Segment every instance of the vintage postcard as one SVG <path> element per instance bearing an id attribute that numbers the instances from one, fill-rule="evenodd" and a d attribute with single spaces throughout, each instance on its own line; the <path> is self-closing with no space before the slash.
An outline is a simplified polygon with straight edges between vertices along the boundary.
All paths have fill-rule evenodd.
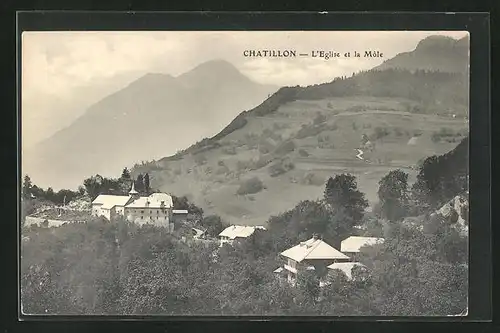
<path id="1" fill-rule="evenodd" d="M 26 315 L 294 316 L 462 316 L 468 313 L 469 133 L 469 32 L 461 31 L 25 31 L 21 39 L 22 210 L 21 223 L 21 312 Z"/>

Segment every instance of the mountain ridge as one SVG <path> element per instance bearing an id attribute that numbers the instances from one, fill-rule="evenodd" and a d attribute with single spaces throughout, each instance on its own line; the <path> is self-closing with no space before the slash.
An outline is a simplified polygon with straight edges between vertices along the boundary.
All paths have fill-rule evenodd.
<path id="1" fill-rule="evenodd" d="M 460 73 L 467 74 L 469 65 L 469 35 L 460 39 L 456 39 L 445 36 L 434 35 L 421 40 L 413 51 L 405 52 L 399 54 L 392 58 L 385 61 L 375 69 L 382 69 L 396 68 L 410 70 L 416 70 L 420 69 L 435 70 L 446 72 Z"/>
<path id="2" fill-rule="evenodd" d="M 60 130 L 23 154 L 25 173 L 29 173 L 37 183 L 44 184 L 55 187 L 66 187 L 64 179 L 72 178 L 73 187 L 77 185 L 81 179 L 95 173 L 110 174 L 118 172 L 124 167 L 138 160 L 148 160 L 169 154 L 168 148 L 174 153 L 177 148 L 175 141 L 166 140 L 164 133 L 171 132 L 170 138 L 175 138 L 185 146 L 203 137 L 220 131 L 220 124 L 227 123 L 236 116 L 235 111 L 256 106 L 278 87 L 255 83 L 242 74 L 230 63 L 223 61 L 212 61 L 207 64 L 193 68 L 193 75 L 181 75 L 177 77 L 161 73 L 147 73 L 123 88 L 107 96 L 88 108 L 86 112 L 70 125 Z M 142 145 L 138 138 L 147 133 L 151 143 Z M 204 73 L 220 73 L 216 78 L 208 77 Z M 226 98 L 229 93 L 232 99 Z M 215 64 L 217 68 L 209 68 Z M 96 165 L 91 164 L 92 159 Z"/>

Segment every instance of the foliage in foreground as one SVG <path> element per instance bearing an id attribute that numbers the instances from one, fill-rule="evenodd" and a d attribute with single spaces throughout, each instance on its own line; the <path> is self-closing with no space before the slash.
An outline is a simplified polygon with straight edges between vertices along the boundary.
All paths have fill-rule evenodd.
<path id="1" fill-rule="evenodd" d="M 218 249 L 217 244 L 195 243 L 188 244 L 178 240 L 161 228 L 135 226 L 124 221 L 114 224 L 99 220 L 86 223 L 66 225 L 56 229 L 43 229 L 33 228 L 25 233 L 30 239 L 22 244 L 22 300 L 24 312 L 32 314 L 56 313 L 61 314 L 200 314 L 227 315 L 247 314 L 290 315 L 439 315 L 460 313 L 467 305 L 467 241 L 442 221 L 431 233 L 395 224 L 386 233 L 386 243 L 365 249 L 361 260 L 369 269 L 369 279 L 349 281 L 342 276 L 334 278 L 331 285 L 320 289 L 314 287 L 310 277 L 305 276 L 295 289 L 279 282 L 272 272 L 280 263 L 273 240 L 275 232 L 258 231 L 251 237 L 234 248 L 228 246 Z"/>

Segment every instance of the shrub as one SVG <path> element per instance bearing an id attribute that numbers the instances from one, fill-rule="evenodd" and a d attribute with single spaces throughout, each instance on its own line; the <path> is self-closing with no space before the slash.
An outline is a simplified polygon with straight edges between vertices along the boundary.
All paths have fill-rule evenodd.
<path id="1" fill-rule="evenodd" d="M 259 159 L 258 159 L 252 163 L 251 170 L 256 170 L 264 167 L 272 161 L 271 157 L 267 156 L 260 156 Z"/>
<path id="2" fill-rule="evenodd" d="M 433 132 L 432 136 L 431 137 L 432 142 L 435 142 L 436 143 L 441 141 L 441 135 L 437 132 Z"/>
<path id="3" fill-rule="evenodd" d="M 291 161 L 287 160 L 280 160 L 274 164 L 269 167 L 269 173 L 271 177 L 275 177 L 285 173 L 291 170 L 295 167 L 293 163 Z"/>
<path id="4" fill-rule="evenodd" d="M 380 139 L 384 137 L 389 135 L 389 132 L 387 128 L 381 127 L 375 127 L 373 135 L 374 139 Z"/>
<path id="5" fill-rule="evenodd" d="M 295 137 L 298 139 L 305 139 L 303 138 L 314 136 L 320 133 L 324 130 L 325 130 L 325 123 L 321 123 L 323 124 L 315 125 L 303 125 L 300 130 L 296 133 Z"/>
<path id="6" fill-rule="evenodd" d="M 398 137 L 403 136 L 404 133 L 402 129 L 398 127 L 396 127 L 395 129 L 394 127 L 394 132 Z"/>
<path id="7" fill-rule="evenodd" d="M 423 131 L 421 130 L 414 130 L 413 132 L 413 136 L 418 137 L 422 135 L 423 133 Z"/>
<path id="8" fill-rule="evenodd" d="M 279 155 L 285 155 L 289 153 L 294 151 L 296 146 L 295 147 L 295 143 L 291 140 L 287 140 L 279 145 L 278 146 L 275 150 L 275 153 Z"/>
<path id="9" fill-rule="evenodd" d="M 255 177 L 254 177 L 247 180 L 240 184 L 240 186 L 237 191 L 238 196 L 239 195 L 254 194 L 260 192 L 263 188 L 264 190 L 264 186 L 262 182 L 259 178 Z"/>
<path id="10" fill-rule="evenodd" d="M 249 170 L 251 168 L 252 162 L 253 161 L 246 161 L 238 160 L 236 166 L 238 171 Z"/>
<path id="11" fill-rule="evenodd" d="M 320 113 L 318 113 L 314 119 L 313 122 L 314 125 L 318 125 L 324 123 L 326 120 L 327 119 L 326 116 Z"/>
<path id="12" fill-rule="evenodd" d="M 299 152 L 299 155 L 303 157 L 307 157 L 311 155 L 304 149 L 299 149 L 298 154 Z"/>

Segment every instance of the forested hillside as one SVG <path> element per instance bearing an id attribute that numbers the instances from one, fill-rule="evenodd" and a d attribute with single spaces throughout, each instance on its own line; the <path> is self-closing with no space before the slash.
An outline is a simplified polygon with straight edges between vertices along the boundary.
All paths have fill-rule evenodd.
<path id="1" fill-rule="evenodd" d="M 379 192 L 380 208 L 374 213 L 363 212 L 367 204 L 363 193 L 358 189 L 355 176 L 347 174 L 332 175 L 324 186 L 324 196 L 319 200 L 302 201 L 293 209 L 270 218 L 267 231 L 258 231 L 235 247 L 226 246 L 219 249 L 217 243 L 183 241 L 181 228 L 171 235 L 161 228 L 134 225 L 123 221 L 110 223 L 100 219 L 48 229 L 33 227 L 24 229 L 21 253 L 21 285 L 23 312 L 31 314 L 154 314 L 177 315 L 382 315 L 399 316 L 452 315 L 464 312 L 467 308 L 468 236 L 460 234 L 454 227 L 454 221 L 431 214 L 432 208 L 419 209 L 418 200 L 434 200 L 435 190 L 424 192 L 409 188 L 406 173 L 395 170 L 380 180 Z M 280 283 L 272 271 L 283 263 L 279 257 L 280 252 L 310 237 L 314 233 L 320 233 L 324 240 L 338 247 L 339 241 L 350 235 L 385 237 L 385 243 L 363 248 L 360 260 L 368 269 L 368 273 L 353 271 L 354 279 L 350 280 L 340 273 L 330 276 L 330 285 L 320 288 L 317 283 L 320 276 L 313 274 L 301 275 L 296 288 Z M 447 155 L 427 158 L 419 170 L 419 181 L 428 184 L 436 174 L 430 172 L 429 165 L 439 176 L 434 183 L 444 199 L 457 194 L 464 189 L 456 187 L 444 176 L 461 179 L 465 170 L 466 139 Z M 403 222 L 411 216 L 420 223 L 409 224 Z M 204 223 L 220 223 L 220 219 L 209 218 Z M 402 208 L 397 215 L 392 214 L 395 207 Z M 448 169 L 452 161 L 457 169 Z"/>

